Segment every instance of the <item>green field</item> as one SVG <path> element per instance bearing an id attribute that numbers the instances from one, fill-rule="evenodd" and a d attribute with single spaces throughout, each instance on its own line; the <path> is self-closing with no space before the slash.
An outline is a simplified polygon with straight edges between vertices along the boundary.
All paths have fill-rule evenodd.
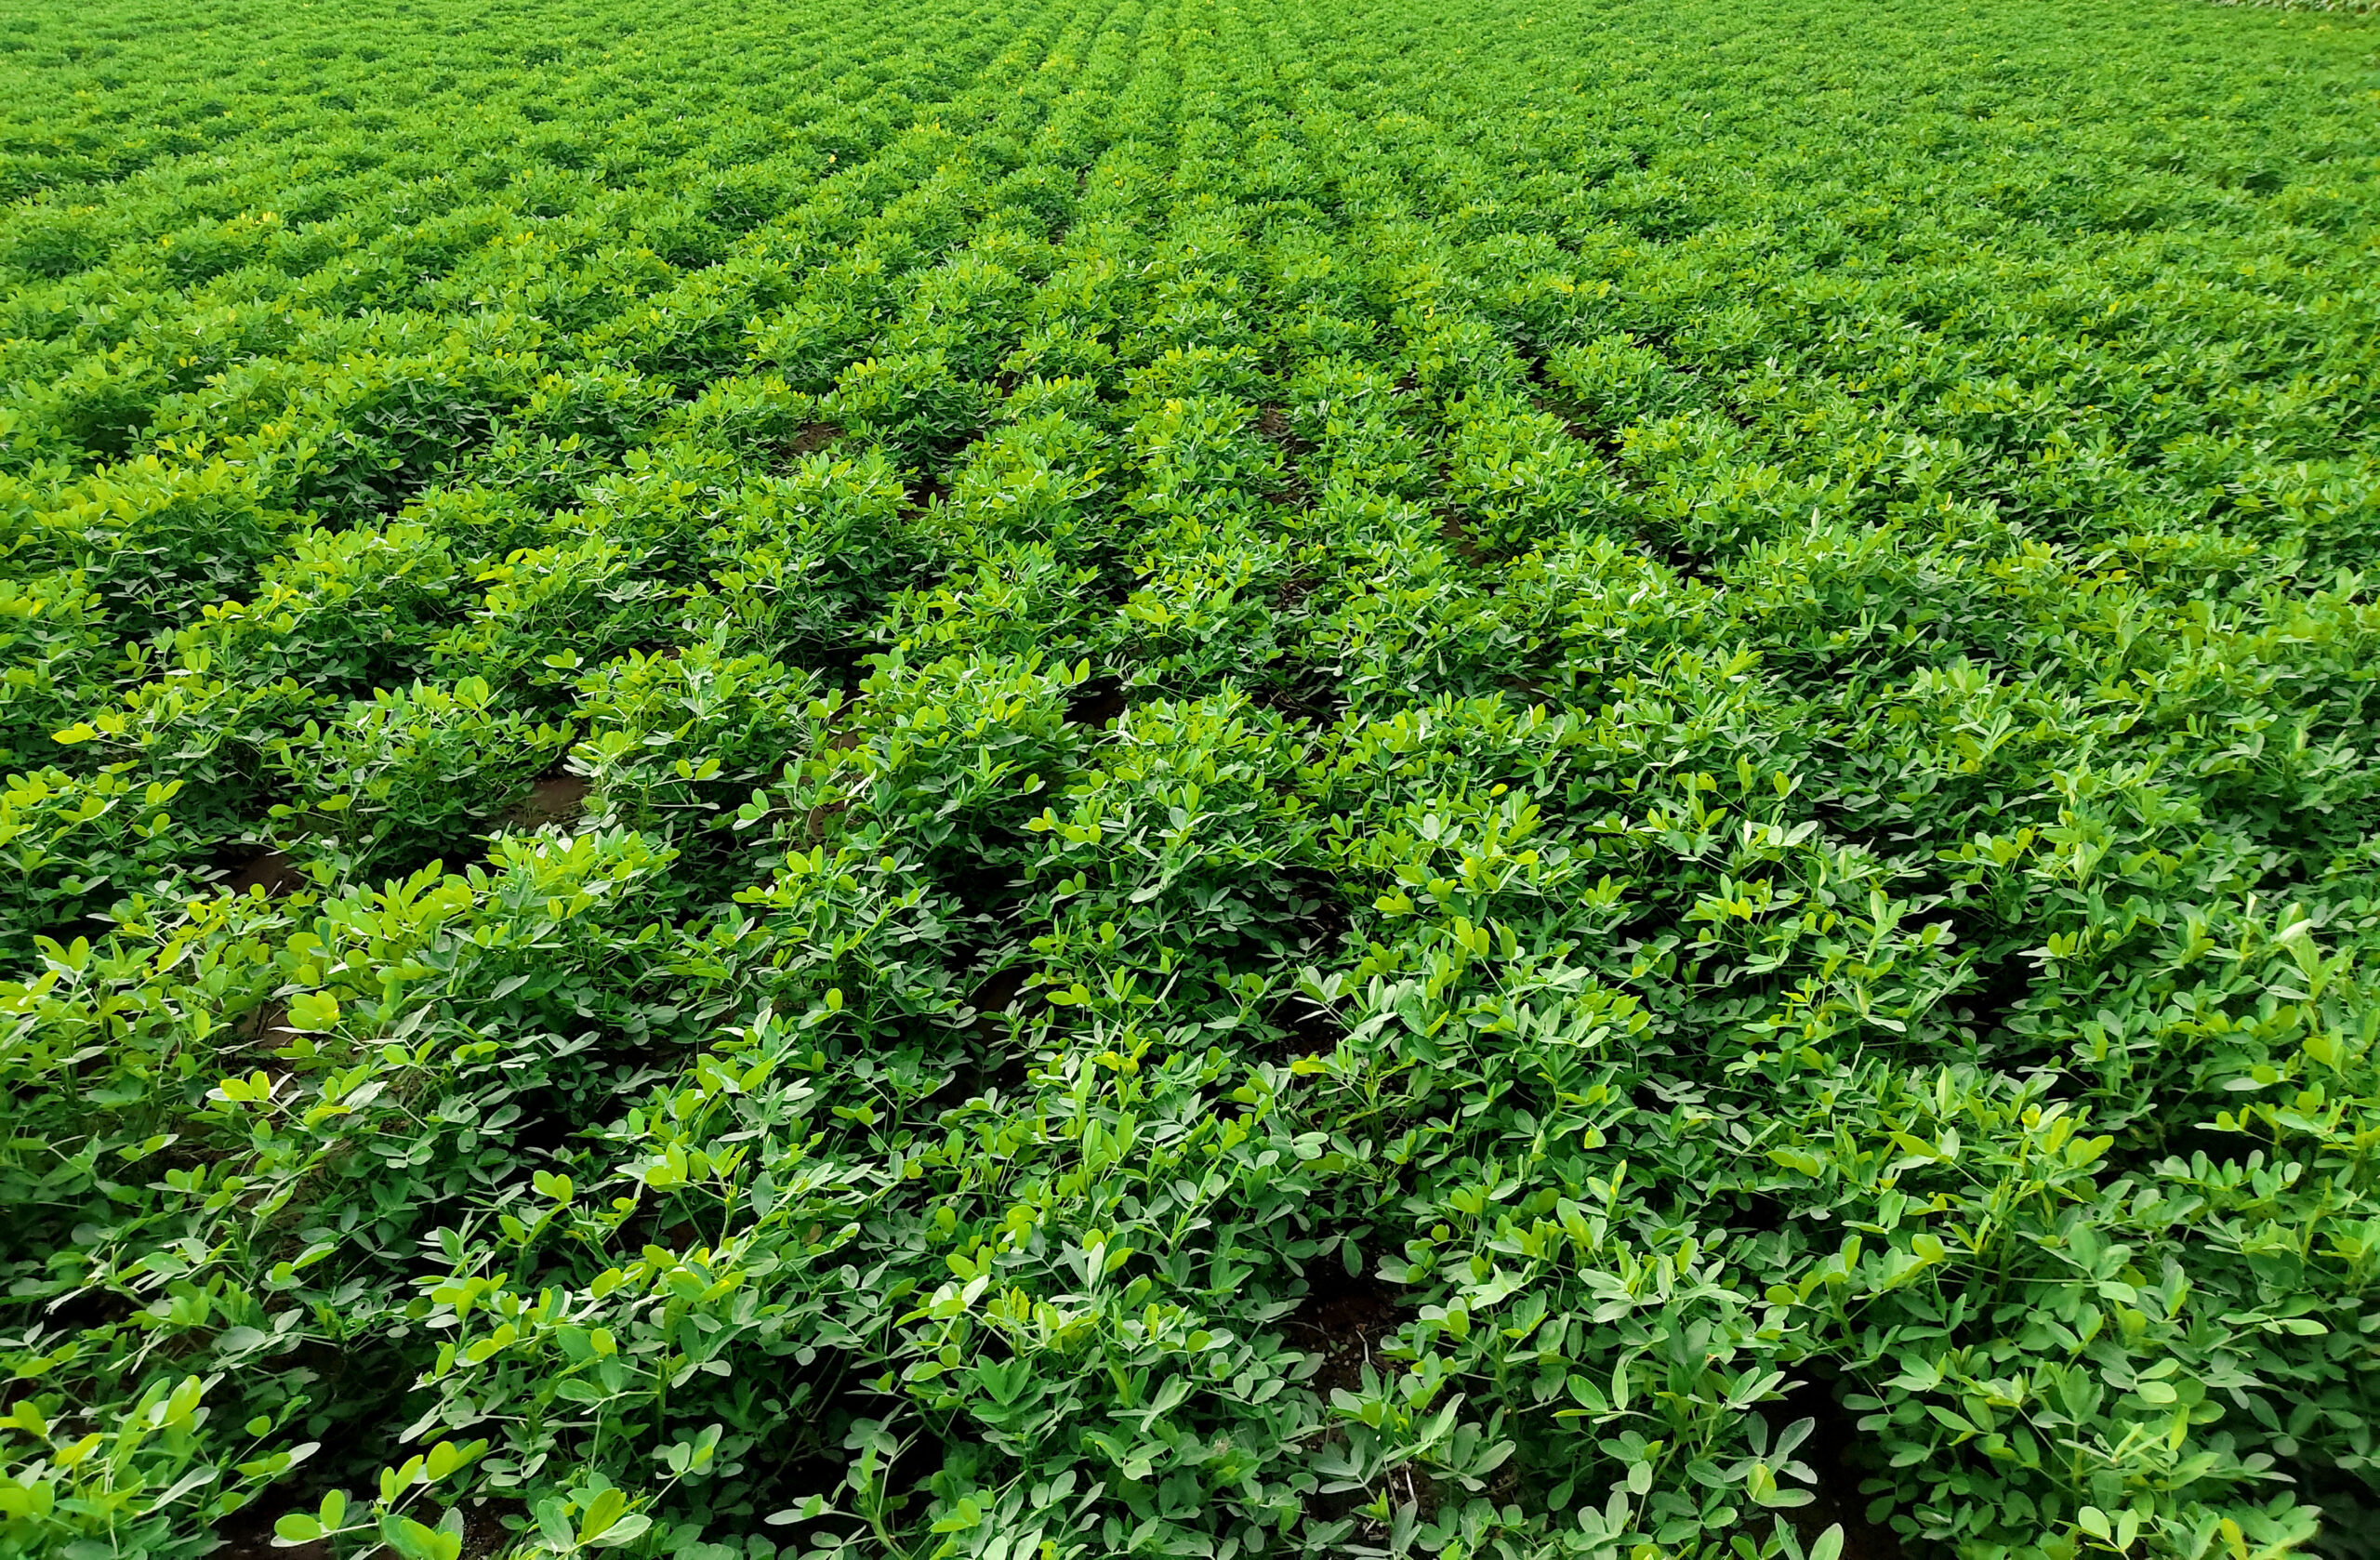
<path id="1" fill-rule="evenodd" d="M 2380 19 L 2163 0 L 14 0 L 0 24 L 0 1556 L 1077 1560 L 1344 1555 L 1473 1560 L 2219 1560 L 2380 1554 Z"/>

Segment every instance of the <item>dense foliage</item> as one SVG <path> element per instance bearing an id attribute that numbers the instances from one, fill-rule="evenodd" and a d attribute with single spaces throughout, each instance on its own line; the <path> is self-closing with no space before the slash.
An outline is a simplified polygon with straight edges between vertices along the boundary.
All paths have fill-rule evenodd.
<path id="1" fill-rule="evenodd" d="M 1 1038 L 0 1554 L 308 1553 L 1044 1557 L 1176 1555 L 2229 1557 L 2367 1553 L 2380 1469 L 2380 609 L 2368 571 L 2380 546 L 2380 33 L 2372 23 L 2152 0 L 804 0 L 798 5 L 33 0 L 0 17 L 0 769 Z"/>

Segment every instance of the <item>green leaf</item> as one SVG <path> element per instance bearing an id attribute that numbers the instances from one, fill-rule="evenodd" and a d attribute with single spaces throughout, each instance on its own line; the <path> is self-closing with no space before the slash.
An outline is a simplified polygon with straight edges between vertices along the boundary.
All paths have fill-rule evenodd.
<path id="1" fill-rule="evenodd" d="M 335 1027 L 342 1015 L 340 1006 L 335 995 L 319 991 L 296 995 L 288 1002 L 286 1022 L 289 1027 L 302 1033 L 320 1033 Z"/>
<path id="2" fill-rule="evenodd" d="M 306 1543 L 321 1538 L 330 1529 L 315 1517 L 302 1513 L 286 1513 L 275 1520 L 273 1531 L 278 1541 L 287 1544 Z"/>

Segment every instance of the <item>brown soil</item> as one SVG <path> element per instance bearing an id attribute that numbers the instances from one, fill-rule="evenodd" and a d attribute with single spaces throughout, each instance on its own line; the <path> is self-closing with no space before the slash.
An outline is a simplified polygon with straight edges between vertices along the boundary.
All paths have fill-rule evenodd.
<path id="1" fill-rule="evenodd" d="M 1322 1356 L 1322 1364 L 1307 1384 L 1327 1401 L 1335 1389 L 1357 1390 L 1366 1364 L 1384 1374 L 1378 1352 L 1401 1323 L 1393 1288 L 1370 1275 L 1348 1276 L 1335 1255 L 1318 1261 L 1308 1269 L 1313 1289 L 1284 1326 L 1292 1341 Z"/>
<path id="2" fill-rule="evenodd" d="M 1300 1057 L 1327 1054 L 1337 1050 L 1342 1028 L 1328 1011 L 1302 998 L 1292 998 L 1267 1015 L 1268 1021 L 1286 1032 L 1263 1049 L 1268 1059 L 1283 1065 Z"/>
<path id="3" fill-rule="evenodd" d="M 1467 562 L 1476 564 L 1488 558 L 1487 552 L 1479 547 L 1470 534 L 1466 522 L 1458 510 L 1449 507 L 1439 510 L 1439 533 L 1456 553 Z"/>
<path id="4" fill-rule="evenodd" d="M 268 1051 L 288 1043 L 286 1038 L 296 1033 L 285 1026 L 286 1003 L 279 1000 L 270 1000 L 243 1011 L 231 1021 L 230 1027 L 234 1038 L 247 1045 Z"/>
<path id="5" fill-rule="evenodd" d="M 533 782 L 525 797 L 507 813 L 508 821 L 519 827 L 529 828 L 569 825 L 580 815 L 591 786 L 586 778 L 573 773 L 564 773 L 546 775 Z"/>
<path id="6" fill-rule="evenodd" d="M 841 438 L 844 431 L 839 425 L 819 421 L 806 424 L 788 444 L 789 454 L 798 458 L 825 449 Z"/>
<path id="7" fill-rule="evenodd" d="M 1904 1560 L 1900 1539 L 1888 1526 L 1868 1519 L 1869 1498 L 1858 1489 L 1867 1474 L 1857 1462 L 1857 1449 L 1864 1439 L 1857 1427 L 1857 1416 L 1839 1402 L 1825 1382 L 1805 1382 L 1791 1389 L 1784 1402 L 1771 1405 L 1773 1422 L 1780 1425 L 1806 1416 L 1816 1421 L 1811 1434 L 1795 1454 L 1817 1475 L 1813 1501 L 1786 1514 L 1806 1545 L 1831 1526 L 1841 1525 L 1844 1535 L 1843 1560 Z"/>
<path id="8" fill-rule="evenodd" d="M 1102 729 L 1123 714 L 1129 706 L 1122 682 L 1114 677 L 1101 677 L 1088 680 L 1069 696 L 1066 719 L 1071 723 Z"/>
<path id="9" fill-rule="evenodd" d="M 1286 412 L 1276 406 L 1267 406 L 1260 415 L 1255 427 L 1260 435 L 1276 445 L 1283 453 L 1285 467 L 1281 487 L 1276 497 L 1283 504 L 1293 509 L 1302 509 L 1312 508 L 1312 493 L 1300 469 L 1300 462 L 1315 446 L 1295 433 L 1291 420 Z"/>
<path id="10" fill-rule="evenodd" d="M 291 857 L 278 850 L 268 849 L 249 858 L 233 871 L 224 885 L 232 892 L 245 895 L 254 889 L 260 889 L 267 898 L 278 898 L 308 886 L 309 880 Z"/>

